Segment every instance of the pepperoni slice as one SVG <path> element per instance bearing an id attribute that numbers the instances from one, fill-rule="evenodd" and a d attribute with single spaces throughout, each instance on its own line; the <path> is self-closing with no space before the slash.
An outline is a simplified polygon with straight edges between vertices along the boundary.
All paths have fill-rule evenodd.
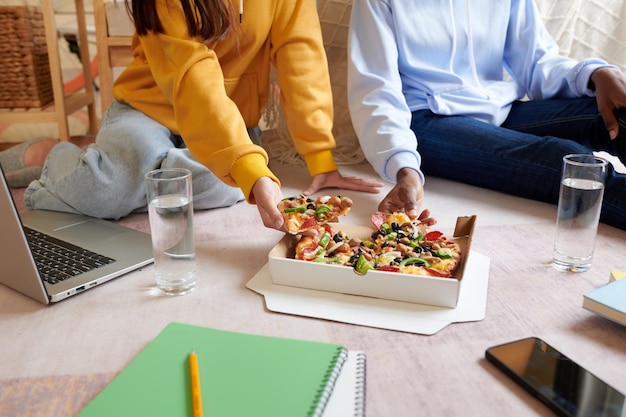
<path id="1" fill-rule="evenodd" d="M 379 271 L 394 272 L 399 272 L 400 270 L 400 268 L 395 266 L 379 266 L 379 267 L 375 269 Z"/>
<path id="2" fill-rule="evenodd" d="M 371 221 L 376 228 L 376 229 L 380 229 L 380 228 L 384 222 L 385 223 L 387 216 L 385 213 L 378 211 L 379 212 L 374 212 L 371 217 Z"/>
<path id="3" fill-rule="evenodd" d="M 431 231 L 425 235 L 425 240 L 430 241 L 435 241 L 441 237 L 442 235 L 443 237 L 443 233 L 439 231 Z"/>

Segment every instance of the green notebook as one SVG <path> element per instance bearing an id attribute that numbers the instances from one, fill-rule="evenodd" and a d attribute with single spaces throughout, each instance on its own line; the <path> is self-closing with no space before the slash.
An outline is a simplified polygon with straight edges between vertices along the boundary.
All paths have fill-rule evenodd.
<path id="1" fill-rule="evenodd" d="M 115 417 L 128 416 L 193 416 L 188 356 L 192 349 L 197 354 L 200 375 L 204 416 L 237 417 L 259 416 L 288 417 L 321 415 L 348 353 L 341 345 L 238 333 L 171 322 L 78 416 L 82 417 L 97 416 Z"/>

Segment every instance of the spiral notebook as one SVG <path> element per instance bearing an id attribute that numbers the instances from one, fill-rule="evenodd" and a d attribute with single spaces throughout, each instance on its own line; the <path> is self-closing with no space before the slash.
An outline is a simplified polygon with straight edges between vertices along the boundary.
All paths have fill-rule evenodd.
<path id="1" fill-rule="evenodd" d="M 350 353 L 342 345 L 232 332 L 178 323 L 169 323 L 130 363 L 78 416 L 82 417 L 103 416 L 192 416 L 192 408 L 188 356 L 192 349 L 197 354 L 201 381 L 201 396 L 205 416 L 270 416 L 274 417 L 311 416 L 330 417 L 325 411 L 326 405 L 331 415 L 363 415 L 365 394 L 364 356 L 358 352 Z M 341 370 L 347 362 L 350 367 Z"/>
<path id="2" fill-rule="evenodd" d="M 366 354 L 361 351 L 348 351 L 348 357 L 342 368 L 331 395 L 324 411 L 323 417 L 365 417 L 366 405 Z"/>

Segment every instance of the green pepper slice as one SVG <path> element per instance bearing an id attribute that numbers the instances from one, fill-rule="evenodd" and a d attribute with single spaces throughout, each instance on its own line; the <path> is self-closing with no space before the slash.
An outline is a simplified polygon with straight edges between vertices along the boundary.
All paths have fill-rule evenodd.
<path id="1" fill-rule="evenodd" d="M 322 235 L 318 243 L 318 244 L 324 248 L 326 248 L 331 239 L 331 235 L 326 230 Z"/>
<path id="2" fill-rule="evenodd" d="M 300 213 L 306 211 L 306 206 L 300 206 L 298 207 L 286 208 L 284 209 L 284 213 Z"/>
<path id="3" fill-rule="evenodd" d="M 451 255 L 449 250 L 444 249 L 441 249 L 434 251 L 435 255 L 442 259 L 448 259 L 452 258 L 452 255 Z"/>
<path id="4" fill-rule="evenodd" d="M 362 245 L 370 249 L 373 249 L 375 246 L 374 242 L 365 240 L 361 242 Z M 350 239 L 345 239 L 348 240 Z"/>
<path id="5" fill-rule="evenodd" d="M 357 273 L 361 274 L 362 275 L 364 274 L 369 270 L 375 269 L 374 268 L 367 260 L 363 254 L 361 254 L 358 259 L 354 267 Z"/>
<path id="6" fill-rule="evenodd" d="M 326 205 L 321 205 L 316 209 L 315 214 L 318 219 L 323 220 L 327 218 L 327 213 L 331 211 L 330 207 Z"/>
<path id="7" fill-rule="evenodd" d="M 403 259 L 399 264 L 400 268 L 401 267 L 414 264 L 418 264 L 418 266 L 422 266 L 429 267 L 432 265 L 427 260 L 417 257 L 408 257 L 410 258 Z"/>
<path id="8" fill-rule="evenodd" d="M 338 257 L 330 258 L 319 257 L 314 259 L 313 262 L 322 263 L 336 263 L 340 260 L 339 259 Z"/>

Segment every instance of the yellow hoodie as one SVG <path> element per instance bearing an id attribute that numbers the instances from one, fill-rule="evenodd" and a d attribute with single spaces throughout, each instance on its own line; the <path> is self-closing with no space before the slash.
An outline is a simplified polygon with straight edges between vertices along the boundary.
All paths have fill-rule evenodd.
<path id="1" fill-rule="evenodd" d="M 271 62 L 276 65 L 285 117 L 297 151 L 304 156 L 310 174 L 314 175 L 338 169 L 330 152 L 336 145 L 331 132 L 333 116 L 332 95 L 315 0 L 255 0 L 246 2 L 241 24 L 228 39 L 210 47 L 189 36 L 180 3 L 175 0 L 156 0 L 158 11 L 165 33 L 133 37 L 133 61 L 116 80 L 114 91 L 115 98 L 141 111 L 182 137 L 195 158 L 225 182 L 241 188 L 249 202 L 254 203 L 251 188 L 262 175 L 278 180 L 268 167 L 268 154 L 249 140 L 246 127 L 257 126 L 268 96 Z M 235 10 L 239 10 L 239 0 L 234 0 Z"/>

